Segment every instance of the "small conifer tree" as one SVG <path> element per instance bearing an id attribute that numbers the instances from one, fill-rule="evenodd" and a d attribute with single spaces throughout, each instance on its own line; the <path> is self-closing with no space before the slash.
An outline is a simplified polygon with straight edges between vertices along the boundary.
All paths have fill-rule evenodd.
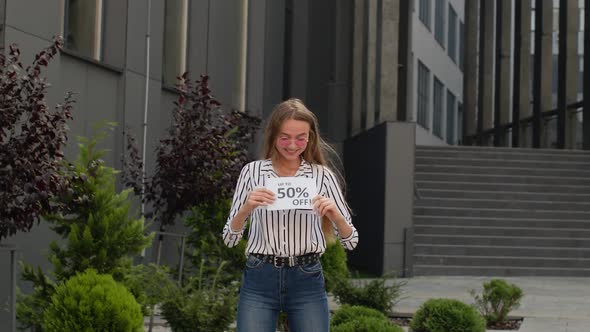
<path id="1" fill-rule="evenodd" d="M 36 269 L 23 263 L 23 279 L 34 284 L 33 294 L 19 296 L 17 307 L 17 318 L 23 328 L 40 326 L 43 317 L 43 313 L 55 291 L 56 286 L 73 276 L 90 268 L 101 274 L 112 274 L 117 279 L 123 279 L 121 273 L 131 266 L 131 257 L 140 253 L 151 241 L 152 235 L 145 235 L 143 218 L 134 217 L 130 212 L 130 203 L 127 197 L 129 190 L 117 193 L 115 189 L 115 170 L 105 165 L 101 159 L 106 151 L 95 148 L 105 134 L 103 133 L 91 139 L 80 139 L 80 155 L 73 165 L 68 165 L 65 176 L 69 178 L 71 186 L 67 192 L 59 197 L 59 204 L 64 207 L 58 212 L 44 217 L 51 223 L 51 228 L 65 239 L 64 243 L 51 242 L 49 259 L 53 266 L 53 278 L 46 276 L 40 268 Z"/>

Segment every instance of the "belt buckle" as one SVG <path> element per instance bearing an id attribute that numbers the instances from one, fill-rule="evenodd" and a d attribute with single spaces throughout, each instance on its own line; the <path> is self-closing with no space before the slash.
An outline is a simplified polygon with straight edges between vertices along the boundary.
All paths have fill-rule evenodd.
<path id="1" fill-rule="evenodd" d="M 273 260 L 273 264 L 275 268 L 279 268 L 283 266 L 279 265 L 278 266 L 278 261 L 280 257 L 276 256 L 274 256 Z"/>
<path id="2" fill-rule="evenodd" d="M 289 267 L 291 267 L 295 266 L 295 257 L 293 256 L 289 256 L 288 259 L 288 263 Z"/>

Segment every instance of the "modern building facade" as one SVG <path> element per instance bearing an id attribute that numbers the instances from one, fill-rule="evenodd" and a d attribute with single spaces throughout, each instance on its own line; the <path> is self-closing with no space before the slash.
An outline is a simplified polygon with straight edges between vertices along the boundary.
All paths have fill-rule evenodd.
<path id="1" fill-rule="evenodd" d="M 414 150 L 416 145 L 468 145 L 590 147 L 590 122 L 579 122 L 590 109 L 590 69 L 580 76 L 580 67 L 589 68 L 582 58 L 590 44 L 585 9 L 590 1 L 516 0 L 169 0 L 0 0 L 0 47 L 17 42 L 25 60 L 50 43 L 53 36 L 64 35 L 65 51 L 48 67 L 47 76 L 52 85 L 48 102 L 54 105 L 67 90 L 76 92 L 76 103 L 70 137 L 91 135 L 94 122 L 114 121 L 120 124 L 102 146 L 109 149 L 105 162 L 120 170 L 124 150 L 123 125 L 129 125 L 140 138 L 147 109 L 147 173 L 154 167 L 154 148 L 170 122 L 170 112 L 177 94 L 174 88 L 175 76 L 187 70 L 194 80 L 201 74 L 209 74 L 213 93 L 223 106 L 248 112 L 265 118 L 275 104 L 288 97 L 301 98 L 320 119 L 322 134 L 342 152 L 357 227 L 362 241 L 350 258 L 352 265 L 378 273 L 395 269 L 403 275 L 410 263 L 414 189 Z M 19 245 L 19 257 L 34 265 L 48 267 L 44 253 L 54 236 L 43 223 L 31 231 L 2 241 Z M 169 239 L 164 247 L 164 260 L 174 263 L 176 240 Z M 8 258 L 0 257 L 0 271 L 8 271 Z M 76 155 L 76 144 L 71 143 L 66 151 L 70 158 Z M 0 303 L 5 303 L 9 291 L 1 286 Z M 6 312 L 0 310 L 0 330 L 4 329 Z M 0 272 L 0 285 L 7 285 L 8 275 Z M 569 18 L 553 24 L 555 15 Z M 575 89 L 565 86 L 563 82 L 577 82 Z M 568 11 L 555 10 L 558 3 Z"/>

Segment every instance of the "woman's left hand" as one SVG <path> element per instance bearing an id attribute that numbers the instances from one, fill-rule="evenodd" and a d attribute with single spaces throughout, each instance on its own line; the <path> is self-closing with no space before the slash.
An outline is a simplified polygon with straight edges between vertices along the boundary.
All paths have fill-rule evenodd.
<path id="1" fill-rule="evenodd" d="M 325 197 L 318 195 L 312 199 L 313 209 L 318 213 L 320 217 L 327 216 L 330 220 L 334 221 L 339 218 L 344 218 L 339 211 L 334 200 L 330 198 Z"/>

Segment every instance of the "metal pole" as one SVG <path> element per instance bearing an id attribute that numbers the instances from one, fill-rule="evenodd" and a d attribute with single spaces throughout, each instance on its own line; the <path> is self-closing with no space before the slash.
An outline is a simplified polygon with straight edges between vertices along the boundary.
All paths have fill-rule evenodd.
<path id="1" fill-rule="evenodd" d="M 147 12 L 146 35 L 146 51 L 145 60 L 146 58 L 145 74 L 144 109 L 144 117 L 142 127 L 143 132 L 142 153 L 142 172 L 141 195 L 141 215 L 145 217 L 145 208 L 144 197 L 145 193 L 146 163 L 146 156 L 148 120 L 149 89 L 150 63 L 150 46 L 151 4 L 151 0 L 147 0 Z M 141 254 L 145 256 L 145 249 Z"/>
<path id="2" fill-rule="evenodd" d="M 181 248 L 179 270 L 179 275 L 178 280 L 179 286 L 183 286 L 182 285 L 183 267 L 184 263 L 185 241 L 185 236 L 182 236 L 181 239 Z"/>
<path id="3" fill-rule="evenodd" d="M 10 298 L 11 304 L 10 302 L 11 318 L 11 330 L 14 332 L 16 331 L 16 282 L 17 278 L 16 257 L 16 248 L 12 248 L 10 251 L 11 263 L 11 283 Z"/>
<path id="4" fill-rule="evenodd" d="M 146 38 L 146 52 L 145 57 L 146 61 L 145 68 L 145 80 L 144 103 L 144 117 L 142 127 L 143 132 L 142 151 L 142 167 L 141 190 L 141 213 L 142 217 L 145 217 L 145 204 L 144 200 L 145 194 L 146 164 L 147 131 L 148 125 L 149 86 L 150 72 L 150 49 L 151 17 L 151 0 L 147 0 Z M 153 326 L 153 312 L 151 313 L 149 324 L 149 332 L 152 332 Z M 145 257 L 145 248 L 142 252 L 142 257 Z"/>
<path id="5" fill-rule="evenodd" d="M 8 331 L 15 332 L 16 330 L 16 297 L 17 275 L 17 259 L 16 255 L 17 249 L 15 245 L 8 245 L 0 244 L 0 252 L 9 252 L 10 258 L 10 265 L 9 298 L 10 322 L 10 330 Z"/>

